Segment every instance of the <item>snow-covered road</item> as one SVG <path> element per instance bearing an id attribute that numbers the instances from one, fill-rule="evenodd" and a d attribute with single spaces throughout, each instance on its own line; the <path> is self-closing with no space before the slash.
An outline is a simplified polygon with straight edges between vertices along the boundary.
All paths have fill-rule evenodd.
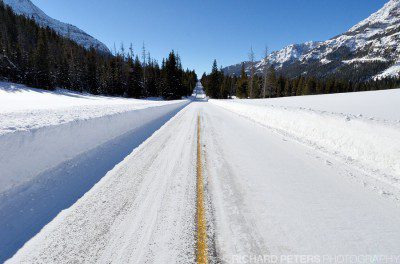
<path id="1" fill-rule="evenodd" d="M 205 185 L 209 234 L 209 250 L 215 250 L 218 259 L 228 263 L 248 262 L 248 257 L 263 255 L 374 255 L 400 255 L 400 209 L 398 202 L 370 190 L 352 179 L 366 176 L 361 171 L 335 157 L 331 156 L 245 118 L 215 105 L 203 102 L 193 102 L 181 111 L 128 156 L 70 208 L 62 212 L 19 250 L 9 263 L 181 263 L 193 263 L 195 258 L 196 152 L 196 117 L 200 113 L 203 152 Z M 217 260 L 211 256 L 210 262 Z"/>
<path id="2" fill-rule="evenodd" d="M 194 261 L 195 204 L 196 160 L 196 126 L 197 110 L 195 105 L 184 109 L 174 117 L 111 171 L 96 185 L 70 208 L 62 212 L 37 235 L 26 244 L 9 263 L 107 263 L 111 261 L 115 263 L 189 263 Z"/>
<path id="3" fill-rule="evenodd" d="M 400 207 L 393 201 L 371 191 L 352 179 L 361 172 L 336 159 L 257 124 L 245 118 L 213 105 L 207 105 L 202 111 L 204 128 L 203 135 L 206 153 L 206 164 L 210 195 L 214 200 L 217 251 L 220 257 L 230 262 L 238 260 L 237 256 L 254 256 L 269 254 L 277 256 L 294 255 L 377 255 L 398 255 L 400 251 Z"/>

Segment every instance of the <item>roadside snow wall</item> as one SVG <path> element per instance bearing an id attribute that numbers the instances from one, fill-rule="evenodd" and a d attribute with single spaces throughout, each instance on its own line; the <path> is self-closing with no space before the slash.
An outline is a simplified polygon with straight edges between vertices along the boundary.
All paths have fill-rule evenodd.
<path id="1" fill-rule="evenodd" d="M 180 103 L 152 107 L 89 119 L 73 121 L 59 125 L 39 128 L 34 130 L 9 133 L 0 136 L 0 194 L 25 182 L 34 179 L 36 175 L 91 149 L 96 147 L 110 140 L 139 127 L 147 124 L 159 118 L 186 106 L 189 102 L 178 102 Z"/>
<path id="2" fill-rule="evenodd" d="M 352 115 L 338 114 L 301 108 L 293 108 L 277 106 L 267 106 L 253 105 L 243 100 L 210 100 L 210 102 L 221 107 L 238 114 L 264 126 L 275 129 L 284 134 L 290 135 L 300 141 L 342 157 L 347 161 L 360 164 L 362 168 L 367 168 L 372 172 L 373 176 L 397 188 L 400 188 L 400 124 L 393 122 L 385 122 Z"/>

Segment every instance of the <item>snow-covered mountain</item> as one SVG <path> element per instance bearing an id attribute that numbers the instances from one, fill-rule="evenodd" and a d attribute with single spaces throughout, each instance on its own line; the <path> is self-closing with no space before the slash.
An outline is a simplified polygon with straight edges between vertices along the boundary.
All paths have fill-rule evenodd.
<path id="1" fill-rule="evenodd" d="M 320 44 L 320 42 L 316 42 L 310 41 L 300 44 L 294 44 L 287 46 L 281 50 L 274 52 L 270 54 L 269 59 L 270 61 L 274 61 L 275 64 L 282 65 L 285 63 L 290 62 L 301 59 L 303 55 L 308 53 L 309 52 L 314 48 Z"/>
<path id="2" fill-rule="evenodd" d="M 75 26 L 65 23 L 59 21 L 50 17 L 46 14 L 29 0 L 3 0 L 4 3 L 12 8 L 15 13 L 34 19 L 39 26 L 45 27 L 47 26 L 51 28 L 61 35 L 70 39 L 76 42 L 86 48 L 94 47 L 98 50 L 106 53 L 110 52 L 106 45 L 101 42 Z"/>
<path id="3" fill-rule="evenodd" d="M 355 25 L 346 32 L 323 42 L 308 42 L 301 44 L 296 44 L 290 45 L 278 51 L 272 52 L 268 58 L 268 63 L 273 64 L 277 70 L 290 76 L 297 76 L 301 74 L 307 74 L 322 77 L 330 75 L 337 75 L 343 77 L 350 77 L 354 79 L 380 78 L 385 77 L 398 76 L 400 72 L 400 0 L 391 0 L 379 10 L 364 20 Z M 236 74 L 240 73 L 241 64 L 236 65 L 225 68 L 225 73 L 230 74 Z M 256 72 L 261 72 L 267 61 L 263 60 L 255 64 Z M 248 62 L 245 63 L 248 71 Z"/>

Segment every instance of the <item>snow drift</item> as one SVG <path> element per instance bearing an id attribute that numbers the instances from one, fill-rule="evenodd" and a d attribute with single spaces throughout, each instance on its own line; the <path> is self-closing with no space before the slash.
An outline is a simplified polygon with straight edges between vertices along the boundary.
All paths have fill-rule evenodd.
<path id="1" fill-rule="evenodd" d="M 266 99 L 262 100 L 209 100 L 214 104 L 241 115 L 270 128 L 275 129 L 282 133 L 290 135 L 301 141 L 328 152 L 339 156 L 372 172 L 372 175 L 396 188 L 400 188 L 400 126 L 399 121 L 367 118 L 357 114 L 357 109 L 352 113 L 336 113 L 325 110 L 317 110 L 309 108 L 277 105 L 270 105 L 271 100 Z M 312 100 L 313 96 L 307 97 L 287 98 L 280 101 L 282 105 L 289 100 L 296 100 L 300 102 L 304 100 Z M 361 100 L 371 99 L 378 92 L 368 92 L 359 94 Z M 389 96 L 396 96 L 400 102 L 400 90 L 393 90 L 388 93 Z M 326 95 L 326 99 L 337 97 L 345 98 L 348 94 Z M 320 100 L 321 96 L 314 96 L 315 100 Z M 379 91 L 384 93 L 388 91 Z"/>

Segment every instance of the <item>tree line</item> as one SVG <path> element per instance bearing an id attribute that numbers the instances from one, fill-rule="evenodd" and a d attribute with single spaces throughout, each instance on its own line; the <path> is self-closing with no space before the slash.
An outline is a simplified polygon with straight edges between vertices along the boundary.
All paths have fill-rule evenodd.
<path id="1" fill-rule="evenodd" d="M 255 74 L 250 65 L 249 73 L 246 73 L 244 64 L 242 64 L 241 72 L 240 76 L 232 75 L 225 75 L 222 70 L 218 68 L 216 60 L 214 60 L 210 74 L 203 74 L 201 80 L 208 96 L 219 99 L 230 98 L 233 96 L 240 98 L 264 98 L 309 95 L 339 93 L 376 90 L 397 88 L 400 87 L 400 78 L 389 78 L 378 80 L 363 81 L 357 82 L 331 77 L 323 79 L 316 78 L 312 76 L 305 76 L 301 75 L 295 78 L 290 78 L 276 72 L 273 66 L 269 65 L 265 69 L 263 74 Z"/>
<path id="2" fill-rule="evenodd" d="M 183 70 L 179 55 L 172 50 L 167 58 L 162 60 L 161 66 L 152 58 L 143 45 L 142 51 L 135 54 L 131 44 L 127 50 L 122 44 L 118 52 L 115 48 L 112 54 L 101 52 L 93 48 L 86 49 L 68 38 L 61 36 L 51 29 L 39 27 L 34 20 L 14 13 L 11 8 L 0 1 L 0 79 L 25 84 L 29 86 L 50 90 L 56 87 L 95 94 L 114 95 L 138 98 L 147 97 L 163 97 L 167 99 L 177 99 L 191 94 L 197 80 L 196 73 L 192 70 Z"/>

